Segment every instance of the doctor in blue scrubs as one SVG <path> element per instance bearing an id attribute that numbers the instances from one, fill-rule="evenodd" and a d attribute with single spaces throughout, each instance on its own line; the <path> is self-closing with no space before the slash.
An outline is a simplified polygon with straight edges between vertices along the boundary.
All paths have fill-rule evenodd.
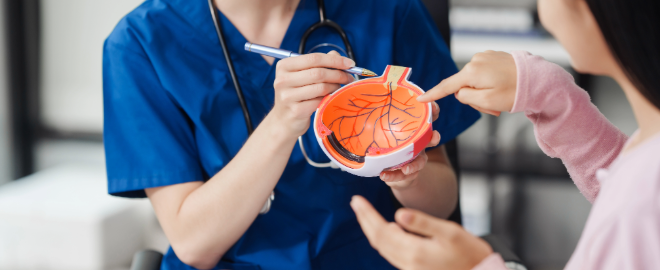
<path id="1" fill-rule="evenodd" d="M 354 79 L 341 70 L 356 65 L 381 73 L 388 64 L 412 67 L 411 81 L 427 90 L 457 71 L 446 46 L 420 0 L 334 0 L 325 2 L 327 17 L 343 27 L 354 50 L 355 62 L 330 51 L 277 60 L 244 51 L 243 44 L 249 42 L 296 51 L 304 31 L 319 20 L 318 2 L 313 0 L 215 0 L 222 28 L 255 131 L 248 137 L 241 107 L 214 26 L 207 2 L 203 0 L 147 0 L 120 21 L 105 43 L 103 69 L 104 82 L 105 142 L 109 193 L 116 196 L 149 198 L 171 245 L 162 262 L 162 269 L 394 269 L 369 245 L 349 205 L 352 195 L 363 195 L 388 219 L 392 221 L 395 209 L 394 198 L 404 205 L 441 218 L 449 216 L 457 204 L 457 183 L 442 144 L 454 138 L 479 118 L 479 113 L 459 103 L 452 95 L 438 101 L 439 117 L 434 123 L 434 138 L 427 151 L 401 170 L 383 173 L 379 177 L 361 178 L 333 168 L 316 168 L 307 163 L 296 142 L 301 135 L 311 159 L 321 163 L 329 161 L 317 144 L 312 131 L 308 130 L 310 119 L 322 97 Z M 346 50 L 340 36 L 333 29 L 320 29 L 308 38 L 307 49 L 326 43 L 338 45 L 337 51 Z M 276 194 L 270 209 L 266 214 L 259 214 L 272 193 Z"/>

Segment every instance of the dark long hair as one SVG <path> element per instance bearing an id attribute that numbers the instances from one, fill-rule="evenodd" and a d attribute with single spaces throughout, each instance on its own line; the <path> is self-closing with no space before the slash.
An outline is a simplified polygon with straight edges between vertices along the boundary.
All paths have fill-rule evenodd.
<path id="1" fill-rule="evenodd" d="M 651 102 L 656 108 L 660 109 L 660 0 L 586 0 L 595 18 L 612 53 L 630 80 L 645 98 Z"/>

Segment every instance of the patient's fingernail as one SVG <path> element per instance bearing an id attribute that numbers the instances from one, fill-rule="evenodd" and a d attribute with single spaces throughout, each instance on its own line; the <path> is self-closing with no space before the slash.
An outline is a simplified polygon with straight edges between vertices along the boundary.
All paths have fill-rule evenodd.
<path id="1" fill-rule="evenodd" d="M 347 58 L 344 59 L 344 64 L 349 67 L 353 67 L 355 66 L 355 62 L 351 59 Z"/>
<path id="2" fill-rule="evenodd" d="M 405 166 L 403 170 L 403 173 L 407 175 L 411 172 L 412 169 L 410 165 L 406 166 Z"/>

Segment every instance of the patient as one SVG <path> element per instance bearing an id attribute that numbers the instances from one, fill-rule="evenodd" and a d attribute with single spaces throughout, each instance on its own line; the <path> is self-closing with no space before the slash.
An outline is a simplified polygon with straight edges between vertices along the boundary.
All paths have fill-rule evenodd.
<path id="1" fill-rule="evenodd" d="M 633 109 L 639 129 L 629 138 L 611 124 L 590 101 L 589 95 L 575 84 L 573 78 L 559 66 L 525 52 L 506 53 L 489 51 L 475 55 L 462 71 L 447 79 L 418 99 L 424 103 L 453 94 L 461 101 L 483 112 L 498 115 L 501 111 L 524 112 L 534 125 L 537 142 L 547 155 L 562 159 L 577 187 L 593 206 L 582 235 L 566 269 L 660 269 L 660 203 L 660 99 L 660 32 L 656 29 L 660 24 L 660 2 L 647 0 L 539 0 L 538 7 L 542 23 L 563 45 L 571 56 L 573 67 L 579 72 L 612 77 L 622 88 Z M 387 223 L 363 197 L 355 196 L 351 203 L 363 230 L 374 248 L 394 265 L 404 269 L 506 269 L 503 260 L 483 240 L 471 235 L 456 224 L 435 218 L 411 209 L 401 209 L 396 214 L 396 223 Z"/>

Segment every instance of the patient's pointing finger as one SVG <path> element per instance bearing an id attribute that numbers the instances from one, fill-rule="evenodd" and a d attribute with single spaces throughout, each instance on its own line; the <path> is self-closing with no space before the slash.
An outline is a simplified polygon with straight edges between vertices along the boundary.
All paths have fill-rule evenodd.
<path id="1" fill-rule="evenodd" d="M 416 99 L 420 102 L 429 102 L 434 100 L 438 100 L 456 92 L 465 86 L 469 85 L 469 77 L 462 71 L 449 77 L 442 81 L 437 85 Z"/>

